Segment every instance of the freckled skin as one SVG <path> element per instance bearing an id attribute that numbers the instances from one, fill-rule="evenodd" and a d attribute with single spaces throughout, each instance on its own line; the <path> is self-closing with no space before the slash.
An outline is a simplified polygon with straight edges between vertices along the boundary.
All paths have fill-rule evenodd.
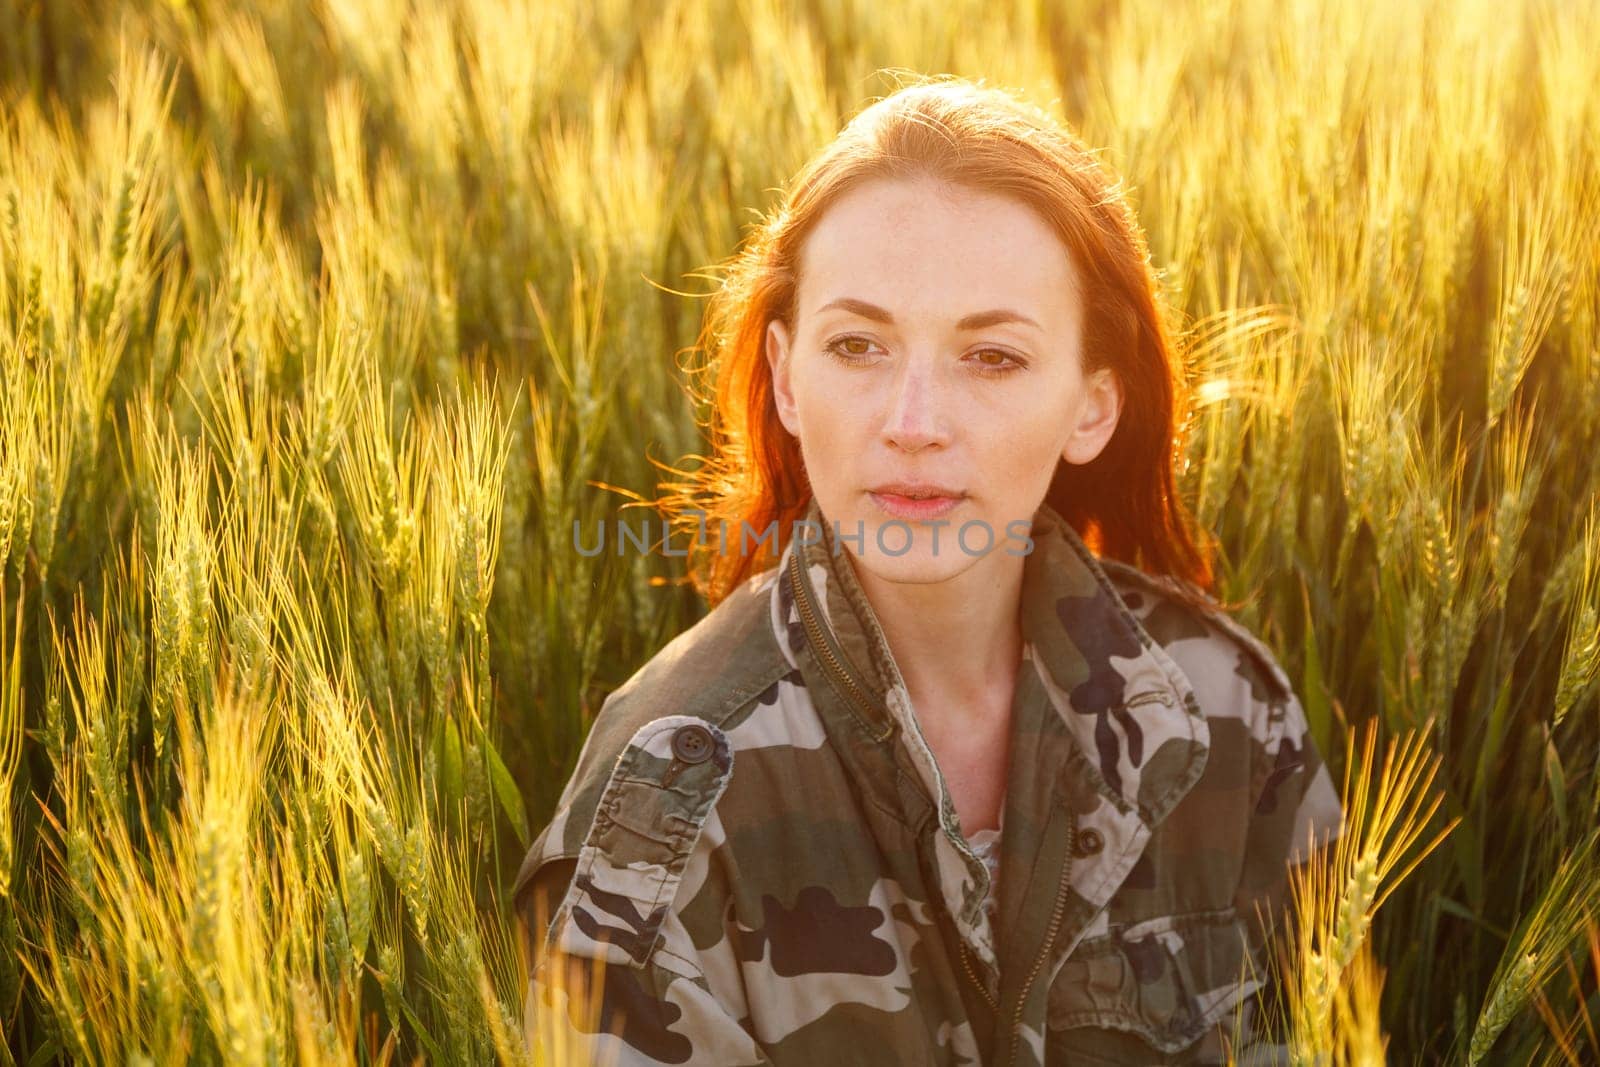
<path id="1" fill-rule="evenodd" d="M 848 534 L 864 528 L 866 545 L 845 545 L 871 574 L 893 582 L 944 583 L 970 568 L 985 568 L 965 580 L 989 588 L 1007 584 L 1000 573 L 1020 573 L 1021 558 L 998 549 L 1020 549 L 1020 539 L 1007 540 L 1007 522 L 1029 519 L 1043 499 L 1058 461 L 1085 463 L 1097 456 L 1115 427 L 1122 396 L 1110 372 L 1083 375 L 1080 356 L 1082 312 L 1075 271 L 1063 243 L 1042 217 L 1018 200 L 921 179 L 877 179 L 850 190 L 824 213 L 802 249 L 796 320 L 769 324 L 767 349 L 780 419 L 799 440 L 811 487 L 823 513 Z M 892 526 L 882 535 L 889 552 L 879 551 L 878 526 L 891 520 L 867 495 L 870 487 L 897 479 L 933 482 L 968 493 L 937 532 L 940 550 L 933 552 L 934 528 L 914 521 L 912 548 L 896 557 L 906 533 Z M 996 309 L 1016 310 L 1038 325 L 1009 322 L 966 331 L 956 327 L 964 316 Z M 844 309 L 818 310 L 841 296 L 862 300 L 890 312 L 892 325 Z M 988 524 L 996 542 L 985 555 L 983 528 L 971 527 L 965 550 L 955 542 L 959 526 L 975 519 Z M 856 338 L 841 345 L 849 365 L 826 347 L 846 335 Z"/>

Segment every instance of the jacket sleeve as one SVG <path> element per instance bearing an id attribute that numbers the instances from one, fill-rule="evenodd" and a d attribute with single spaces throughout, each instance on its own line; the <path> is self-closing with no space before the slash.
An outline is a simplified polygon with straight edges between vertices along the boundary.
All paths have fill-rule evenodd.
<path id="1" fill-rule="evenodd" d="M 1261 977 L 1270 978 L 1277 962 L 1294 944 L 1296 918 L 1292 906 L 1291 877 L 1310 863 L 1326 861 L 1329 846 L 1342 832 L 1343 809 L 1328 770 L 1313 739 L 1301 702 L 1291 689 L 1285 687 L 1282 697 L 1261 709 L 1255 729 L 1253 800 L 1239 885 L 1234 902 L 1249 934 L 1250 954 Z M 1276 1019 L 1245 1019 L 1240 1033 L 1255 1062 L 1278 1062 L 1288 1052 L 1274 1041 L 1283 1039 Z M 1277 998 L 1279 990 L 1265 985 L 1253 1001 L 1239 1009 L 1253 1015 Z"/>
<path id="2" fill-rule="evenodd" d="M 722 731 L 701 720 L 675 714 L 641 725 L 619 756 L 595 802 L 576 808 L 567 802 L 585 796 L 584 786 L 569 787 L 555 820 L 536 841 L 518 883 L 514 901 L 529 951 L 530 973 L 523 1020 L 525 1042 L 563 1062 L 606 1062 L 620 1065 L 709 1064 L 765 1064 L 771 1062 L 741 1020 L 748 1018 L 735 948 L 723 930 L 719 896 L 725 898 L 715 854 L 722 833 L 714 808 L 731 772 L 732 752 Z M 593 808 L 577 851 L 566 845 L 572 820 Z"/>
<path id="3" fill-rule="evenodd" d="M 1291 692 L 1284 703 L 1281 722 L 1269 722 L 1266 741 L 1261 747 L 1248 840 L 1241 890 L 1275 913 L 1287 911 L 1291 871 L 1314 858 L 1342 833 L 1342 807 L 1328 770 L 1312 736 L 1300 700 Z"/>

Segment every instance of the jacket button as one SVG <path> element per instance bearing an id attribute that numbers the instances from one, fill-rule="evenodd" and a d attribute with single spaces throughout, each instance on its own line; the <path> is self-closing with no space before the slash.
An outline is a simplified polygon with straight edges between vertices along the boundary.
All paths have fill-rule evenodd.
<path id="1" fill-rule="evenodd" d="M 704 761 L 710 757 L 714 748 L 714 740 L 709 730 L 703 726 L 695 724 L 687 724 L 676 729 L 671 740 L 671 745 L 674 756 L 686 764 L 697 764 Z"/>
<path id="2" fill-rule="evenodd" d="M 1080 858 L 1097 854 L 1102 851 L 1104 844 L 1103 835 L 1097 830 L 1091 827 L 1080 830 L 1077 834 L 1073 843 L 1073 853 Z"/>

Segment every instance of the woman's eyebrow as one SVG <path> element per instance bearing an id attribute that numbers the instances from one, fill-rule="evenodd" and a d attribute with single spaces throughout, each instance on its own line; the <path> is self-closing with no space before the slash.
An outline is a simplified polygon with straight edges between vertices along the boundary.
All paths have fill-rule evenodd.
<path id="1" fill-rule="evenodd" d="M 969 314 L 956 323 L 957 330 L 977 330 L 990 326 L 1013 322 L 1031 326 L 1042 332 L 1043 328 L 1032 318 L 1010 309 L 1000 308 Z M 886 324 L 893 324 L 895 320 L 891 312 L 869 302 L 849 297 L 842 297 L 829 302 L 816 310 L 818 314 L 837 307 L 863 317 Z"/>

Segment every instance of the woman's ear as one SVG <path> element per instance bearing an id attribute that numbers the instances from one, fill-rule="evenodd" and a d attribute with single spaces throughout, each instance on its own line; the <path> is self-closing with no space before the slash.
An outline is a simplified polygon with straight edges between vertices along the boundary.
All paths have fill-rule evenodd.
<path id="1" fill-rule="evenodd" d="M 1087 378 L 1076 420 L 1062 453 L 1063 460 L 1075 464 L 1087 464 L 1098 456 L 1114 433 L 1120 414 L 1123 398 L 1120 381 L 1110 368 L 1100 368 Z"/>
<path id="2" fill-rule="evenodd" d="M 790 377 L 790 363 L 791 349 L 788 329 L 780 319 L 774 318 L 769 322 L 764 344 L 765 354 L 771 373 L 775 406 L 781 422 L 791 435 L 798 437 L 799 420 Z"/>

